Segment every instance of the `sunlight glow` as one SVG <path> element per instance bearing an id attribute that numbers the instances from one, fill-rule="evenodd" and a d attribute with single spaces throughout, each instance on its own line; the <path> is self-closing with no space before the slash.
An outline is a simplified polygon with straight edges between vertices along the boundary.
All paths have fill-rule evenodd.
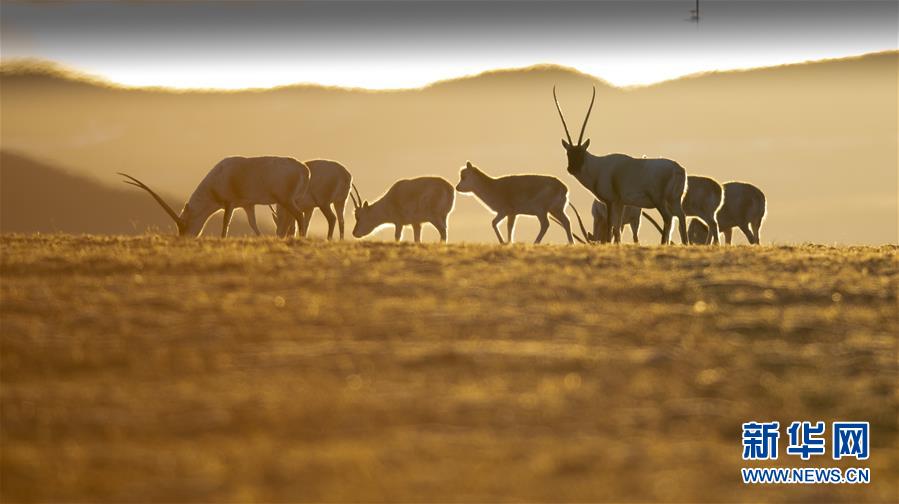
<path id="1" fill-rule="evenodd" d="M 199 64 L 187 66 L 147 65 L 127 67 L 104 64 L 81 64 L 77 68 L 115 83 L 128 86 L 159 86 L 180 89 L 200 88 L 225 89 L 266 88 L 295 84 L 312 84 L 377 90 L 421 87 L 437 81 L 456 78 L 504 68 L 520 68 L 549 62 L 569 67 L 605 80 L 616 86 L 632 86 L 647 85 L 696 73 L 742 69 L 796 63 L 813 60 L 854 56 L 861 54 L 849 50 L 836 53 L 832 51 L 782 54 L 734 55 L 724 58 L 716 54 L 694 55 L 689 58 L 637 58 L 631 57 L 609 58 L 593 61 L 581 56 L 540 60 L 515 56 L 477 61 L 454 61 L 450 59 L 410 63 L 406 61 L 342 61 L 338 63 L 306 62 L 299 64 L 266 62 L 222 64 Z"/>

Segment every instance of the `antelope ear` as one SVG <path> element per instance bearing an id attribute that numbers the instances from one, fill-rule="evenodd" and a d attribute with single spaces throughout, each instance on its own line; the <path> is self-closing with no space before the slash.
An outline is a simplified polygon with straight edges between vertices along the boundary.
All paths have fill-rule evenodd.
<path id="1" fill-rule="evenodd" d="M 363 208 L 367 208 L 369 207 L 369 203 L 368 201 L 364 201 L 362 206 Z"/>
<path id="2" fill-rule="evenodd" d="M 583 144 L 583 148 L 586 149 L 589 147 L 590 143 L 590 139 L 587 139 Z"/>
<path id="3" fill-rule="evenodd" d="M 562 144 L 565 149 L 568 150 L 572 147 L 571 146 L 565 139 L 562 139 Z"/>
<path id="4" fill-rule="evenodd" d="M 467 161 L 466 163 L 466 167 L 470 169 L 471 167 L 472 169 L 472 165 L 470 161 Z"/>

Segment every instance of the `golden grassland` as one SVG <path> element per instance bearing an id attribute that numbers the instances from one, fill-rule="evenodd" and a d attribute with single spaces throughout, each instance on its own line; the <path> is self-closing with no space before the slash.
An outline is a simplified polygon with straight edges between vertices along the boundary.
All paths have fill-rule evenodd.
<path id="1" fill-rule="evenodd" d="M 735 247 L 427 245 L 261 239 L 199 239 L 8 234 L 0 236 L 2 455 L 2 501 L 602 501 L 895 501 L 899 477 L 897 363 L 899 251 L 896 246 L 868 247 L 789 246 Z M 781 459 L 770 466 L 871 467 L 871 485 L 748 487 L 740 483 L 741 452 L 740 423 L 753 420 L 781 421 Z M 785 454 L 785 425 L 794 420 L 870 420 L 872 457 L 867 462 L 831 461 L 830 452 L 809 462 Z"/>

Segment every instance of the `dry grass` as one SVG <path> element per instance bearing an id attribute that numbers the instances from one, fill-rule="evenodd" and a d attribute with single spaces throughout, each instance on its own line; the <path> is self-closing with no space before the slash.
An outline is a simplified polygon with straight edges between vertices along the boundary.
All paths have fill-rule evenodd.
<path id="1" fill-rule="evenodd" d="M 896 246 L 831 248 L 826 246 L 705 248 L 430 245 L 296 241 L 2 235 L 2 248 L 2 368 L 2 501 L 603 501 L 894 501 L 899 479 L 897 363 L 899 256 Z M 740 423 L 751 420 L 869 420 L 872 425 L 872 484 L 865 486 L 744 487 L 740 482 Z M 785 456 L 783 433 L 779 466 L 803 466 L 799 457 Z M 828 460 L 813 465 L 862 465 Z"/>

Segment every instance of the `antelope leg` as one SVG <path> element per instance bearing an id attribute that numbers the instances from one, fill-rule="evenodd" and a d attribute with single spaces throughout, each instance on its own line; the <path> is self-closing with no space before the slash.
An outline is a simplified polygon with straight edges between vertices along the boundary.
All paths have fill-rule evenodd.
<path id="1" fill-rule="evenodd" d="M 336 221 L 336 217 L 328 204 L 322 206 L 320 206 L 319 209 L 322 213 L 326 219 L 328 224 L 328 228 L 327 239 L 332 241 Z"/>
<path id="2" fill-rule="evenodd" d="M 517 216 L 516 214 L 512 214 L 507 217 L 507 243 L 513 243 L 513 234 Z"/>
<path id="3" fill-rule="evenodd" d="M 495 218 L 493 219 L 492 224 L 493 229 L 500 244 L 504 244 L 503 238 L 502 238 L 499 230 L 498 225 L 501 220 L 506 217 L 505 214 L 497 214 Z"/>
<path id="4" fill-rule="evenodd" d="M 549 221 L 545 213 L 537 216 L 540 223 L 540 230 L 536 239 L 534 243 L 536 244 L 540 244 L 549 226 Z"/>
<path id="5" fill-rule="evenodd" d="M 222 228 L 221 237 L 226 238 L 228 233 L 229 227 L 233 212 L 233 208 L 230 204 L 226 204 L 224 208 L 224 212 L 222 224 Z"/>
<path id="6" fill-rule="evenodd" d="M 438 231 L 442 242 L 445 243 L 447 242 L 447 225 L 445 221 L 436 220 L 431 222 Z"/>
<path id="7" fill-rule="evenodd" d="M 732 241 L 732 232 L 733 232 L 732 228 L 728 227 L 728 228 L 724 229 L 723 232 L 725 238 L 725 242 L 727 245 L 731 245 Z"/>
<path id="8" fill-rule="evenodd" d="M 255 232 L 256 236 L 260 236 L 261 234 L 257 226 L 255 211 L 255 205 L 248 205 L 243 208 L 247 216 L 248 223 L 253 231 Z"/>

